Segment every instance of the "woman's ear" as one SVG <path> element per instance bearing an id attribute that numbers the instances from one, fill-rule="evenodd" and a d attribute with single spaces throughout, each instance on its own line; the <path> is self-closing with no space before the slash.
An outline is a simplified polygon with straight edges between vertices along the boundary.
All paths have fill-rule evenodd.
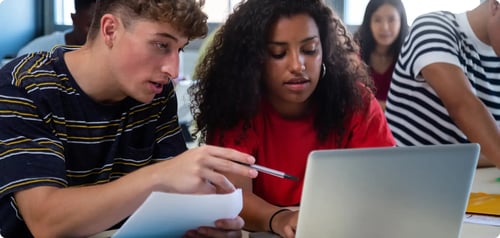
<path id="1" fill-rule="evenodd" d="M 500 4 L 498 0 L 489 0 L 489 3 L 488 3 L 491 15 L 493 16 L 497 14 L 500 14 Z"/>

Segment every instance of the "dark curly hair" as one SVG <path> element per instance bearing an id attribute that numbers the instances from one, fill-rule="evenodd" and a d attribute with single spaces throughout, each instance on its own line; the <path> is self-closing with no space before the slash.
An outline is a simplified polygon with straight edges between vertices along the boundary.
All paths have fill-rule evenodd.
<path id="1" fill-rule="evenodd" d="M 326 74 L 318 83 L 317 87 L 311 96 L 317 109 L 317 113 L 314 120 L 314 126 L 319 140 L 324 142 L 331 133 L 336 133 L 336 137 L 342 137 L 344 130 L 344 121 L 355 111 L 363 107 L 363 96 L 366 95 L 367 88 L 372 89 L 372 83 L 366 71 L 366 67 L 358 58 L 358 47 L 337 14 L 321 0 L 247 0 L 236 7 L 235 12 L 229 16 L 226 22 L 217 32 L 205 56 L 195 70 L 199 78 L 189 90 L 192 100 L 191 108 L 197 127 L 193 134 L 200 136 L 200 143 L 206 142 L 207 133 L 216 129 L 224 132 L 243 120 L 247 129 L 251 118 L 257 113 L 262 98 L 265 91 L 262 87 L 264 64 L 268 54 L 266 45 L 271 26 L 281 17 L 288 17 L 299 14 L 306 14 L 314 19 L 319 31 L 323 54 L 322 58 L 326 68 Z"/>
<path id="2" fill-rule="evenodd" d="M 89 30 L 89 39 L 94 39 L 98 33 L 100 28 L 100 20 L 103 15 L 107 13 L 112 13 L 120 15 L 126 28 L 133 20 L 138 19 L 150 20 L 165 23 L 169 23 L 188 38 L 190 40 L 206 36 L 208 29 L 207 22 L 208 16 L 202 12 L 201 8 L 204 4 L 205 0 L 97 0 L 96 4 L 96 8 L 92 23 Z"/>
<path id="3" fill-rule="evenodd" d="M 361 49 L 361 57 L 364 62 L 370 62 L 370 55 L 374 50 L 376 46 L 376 42 L 370 27 L 371 23 L 371 19 L 375 11 L 384 4 L 388 4 L 394 7 L 397 11 L 400 16 L 400 29 L 399 34 L 392 44 L 390 46 L 389 51 L 390 55 L 394 56 L 394 60 L 396 61 L 405 38 L 408 34 L 409 28 L 407 21 L 407 17 L 405 9 L 403 4 L 401 0 L 371 0 L 367 5 L 362 23 L 355 34 L 355 38 L 360 45 Z"/>

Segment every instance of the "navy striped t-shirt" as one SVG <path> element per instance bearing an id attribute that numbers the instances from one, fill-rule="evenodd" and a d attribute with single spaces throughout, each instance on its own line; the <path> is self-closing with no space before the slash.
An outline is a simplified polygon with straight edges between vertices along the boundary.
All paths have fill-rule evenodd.
<path id="1" fill-rule="evenodd" d="M 92 100 L 79 87 L 69 72 L 63 59 L 63 54 L 72 49 L 60 47 L 50 52 L 35 53 L 13 60 L 0 70 L 0 228 L 3 237 L 27 237 L 31 236 L 18 212 L 13 193 L 31 187 L 44 185 L 62 187 L 103 184 L 109 182 L 146 165 L 177 155 L 187 149 L 177 119 L 177 103 L 173 85 L 167 84 L 162 93 L 155 96 L 151 103 L 144 104 L 130 98 L 112 105 L 103 105 Z"/>

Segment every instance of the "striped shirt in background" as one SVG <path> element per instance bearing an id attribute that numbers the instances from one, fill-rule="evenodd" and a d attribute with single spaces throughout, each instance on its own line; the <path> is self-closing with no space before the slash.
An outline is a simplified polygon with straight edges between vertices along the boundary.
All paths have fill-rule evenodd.
<path id="1" fill-rule="evenodd" d="M 416 19 L 404 44 L 394 71 L 387 102 L 386 117 L 398 145 L 423 145 L 438 144 L 467 143 L 468 139 L 454 123 L 449 116 L 446 109 L 434 91 L 427 83 L 420 73 L 423 68 L 430 64 L 439 62 L 452 64 L 460 67 L 468 79 L 476 96 L 484 103 L 500 126 L 500 60 L 491 47 L 480 41 L 473 32 L 469 24 L 465 13 L 455 14 L 443 11 L 426 14 Z"/>
<path id="2" fill-rule="evenodd" d="M 15 59 L 4 67 L 0 72 L 0 227 L 3 237 L 29 237 L 29 232 L 18 213 L 13 194 L 14 192 L 36 186 L 44 185 L 62 187 L 90 185 L 107 183 L 146 165 L 175 156 L 187 149 L 177 119 L 177 103 L 173 85 L 169 84 L 150 104 L 144 104 L 130 98 L 112 105 L 99 104 L 90 99 L 78 86 L 66 67 L 62 54 L 72 49 L 60 47 L 51 52 L 29 54 L 24 57 Z"/>

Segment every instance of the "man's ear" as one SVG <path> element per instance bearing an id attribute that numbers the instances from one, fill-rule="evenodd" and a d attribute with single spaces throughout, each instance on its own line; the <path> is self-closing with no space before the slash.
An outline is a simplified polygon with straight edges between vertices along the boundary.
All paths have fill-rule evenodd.
<path id="1" fill-rule="evenodd" d="M 70 16 L 72 20 L 72 22 L 75 22 L 76 17 L 77 17 L 76 13 L 71 13 Z"/>
<path id="2" fill-rule="evenodd" d="M 115 39 L 116 38 L 117 30 L 119 27 L 119 23 L 120 25 L 119 19 L 115 16 L 111 14 L 104 14 L 101 18 L 101 33 L 105 42 L 105 43 L 108 47 L 112 47 Z"/>

